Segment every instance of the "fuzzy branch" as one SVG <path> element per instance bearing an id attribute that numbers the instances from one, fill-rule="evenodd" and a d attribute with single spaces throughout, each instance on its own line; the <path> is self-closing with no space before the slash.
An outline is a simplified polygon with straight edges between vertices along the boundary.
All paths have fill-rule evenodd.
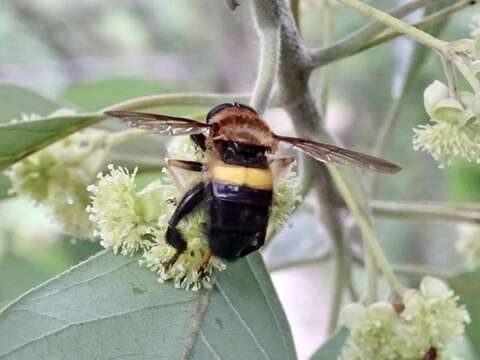
<path id="1" fill-rule="evenodd" d="M 382 32 L 386 27 L 386 25 L 379 22 L 372 22 L 344 38 L 339 40 L 330 46 L 319 49 L 315 49 L 311 51 L 312 62 L 313 66 L 321 66 L 346 57 L 352 54 L 359 52 L 364 46 L 367 43 Z M 415 0 L 400 6 L 390 11 L 389 14 L 394 17 L 401 18 L 419 9 L 438 1 L 439 0 Z"/>
<path id="2" fill-rule="evenodd" d="M 260 45 L 260 56 L 258 73 L 250 103 L 261 115 L 266 109 L 270 99 L 277 71 L 280 53 L 280 32 L 279 9 L 277 2 L 275 0 L 263 1 L 251 0 L 251 4 L 257 29 Z"/>

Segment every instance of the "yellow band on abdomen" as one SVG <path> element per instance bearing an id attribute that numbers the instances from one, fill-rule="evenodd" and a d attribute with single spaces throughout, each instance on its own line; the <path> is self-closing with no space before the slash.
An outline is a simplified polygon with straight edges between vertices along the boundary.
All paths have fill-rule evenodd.
<path id="1" fill-rule="evenodd" d="M 223 165 L 214 165 L 212 168 L 212 172 L 214 180 L 230 184 L 249 187 L 254 189 L 267 190 L 271 190 L 273 186 L 273 180 L 272 175 L 269 169 L 247 168 L 247 167 Z"/>

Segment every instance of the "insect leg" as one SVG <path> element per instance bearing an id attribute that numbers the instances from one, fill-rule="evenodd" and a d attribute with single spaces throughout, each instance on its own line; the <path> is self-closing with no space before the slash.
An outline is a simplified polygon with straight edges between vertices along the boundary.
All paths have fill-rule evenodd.
<path id="1" fill-rule="evenodd" d="M 185 185 L 178 174 L 175 169 L 179 169 L 196 172 L 201 172 L 203 168 L 203 163 L 192 161 L 172 159 L 166 159 L 166 164 L 167 168 L 173 179 L 176 185 L 179 190 L 184 191 Z"/>
<path id="2" fill-rule="evenodd" d="M 178 251 L 175 255 L 169 262 L 170 265 L 174 263 L 178 257 L 187 247 L 187 243 L 180 232 L 177 228 L 178 223 L 196 207 L 201 203 L 205 196 L 205 184 L 202 181 L 186 192 L 178 204 L 168 223 L 168 228 L 165 236 L 167 243 L 174 247 Z"/>
<path id="3" fill-rule="evenodd" d="M 206 137 L 205 135 L 200 133 L 201 134 L 196 134 L 190 135 L 191 138 L 195 143 L 202 151 L 206 151 Z"/>
<path id="4" fill-rule="evenodd" d="M 198 273 L 201 275 L 199 276 L 204 276 L 206 272 L 205 271 L 207 265 L 210 259 L 213 255 L 212 250 L 209 248 L 205 254 L 203 255 L 201 264 L 199 268 Z"/>

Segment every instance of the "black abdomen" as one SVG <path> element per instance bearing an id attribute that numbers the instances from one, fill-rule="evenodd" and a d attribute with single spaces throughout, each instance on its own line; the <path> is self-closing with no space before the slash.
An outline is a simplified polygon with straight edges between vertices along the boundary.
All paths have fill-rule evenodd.
<path id="1" fill-rule="evenodd" d="M 258 190 L 247 187 L 221 183 L 213 181 L 211 185 L 210 218 L 210 222 L 208 230 L 209 245 L 214 255 L 229 260 L 234 260 L 260 248 L 264 244 L 272 199 L 272 191 L 266 190 Z"/>

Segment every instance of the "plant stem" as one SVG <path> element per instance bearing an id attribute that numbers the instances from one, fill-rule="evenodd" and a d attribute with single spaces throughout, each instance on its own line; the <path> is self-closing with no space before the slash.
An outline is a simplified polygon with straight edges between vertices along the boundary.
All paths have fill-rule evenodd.
<path id="1" fill-rule="evenodd" d="M 390 264 L 394 272 L 399 275 L 410 276 L 416 276 L 421 277 L 429 275 L 447 279 L 457 276 L 467 270 L 461 265 L 445 267 L 441 267 L 429 265 L 411 264 L 405 264 Z M 269 267 L 269 271 L 274 272 L 280 271 L 286 269 L 317 265 L 330 259 L 330 253 L 328 252 L 315 257 L 299 259 L 282 263 Z M 362 259 L 358 255 L 354 257 L 354 262 L 361 266 L 365 265 Z"/>
<path id="2" fill-rule="evenodd" d="M 355 55 L 359 53 L 385 43 L 403 35 L 403 34 L 397 31 L 391 31 L 367 41 L 355 47 L 351 47 L 349 50 L 339 54 L 341 56 L 326 56 L 323 60 L 323 64 L 325 64 Z M 462 0 L 456 3 L 426 17 L 413 25 L 418 28 L 423 30 L 443 20 L 451 15 L 455 12 L 459 11 L 471 5 L 471 0 Z"/>
<path id="3" fill-rule="evenodd" d="M 451 265 L 442 267 L 431 265 L 413 264 L 409 264 L 395 263 L 391 265 L 393 269 L 396 274 L 406 276 L 423 277 L 429 275 L 437 277 L 446 279 L 455 277 L 468 270 L 462 265 Z M 353 254 L 352 258 L 356 264 L 363 267 L 365 264 L 361 256 L 357 254 Z"/>
<path id="4" fill-rule="evenodd" d="M 252 96 L 249 104 L 261 114 L 267 109 L 276 77 L 280 54 L 280 24 L 278 16 L 274 13 L 279 11 L 276 1 L 272 0 L 266 0 L 262 1 L 252 0 L 251 3 L 257 27 L 257 31 L 260 43 L 260 55 L 258 72 Z"/>
<path id="5" fill-rule="evenodd" d="M 423 220 L 440 220 L 454 222 L 461 222 L 480 223 L 480 207 L 476 206 L 468 206 L 462 204 L 444 203 L 399 202 L 393 202 L 377 200 L 370 201 L 371 208 L 374 214 L 380 216 L 404 219 Z"/>
<path id="6" fill-rule="evenodd" d="M 456 79 L 455 68 L 454 68 L 451 60 L 444 56 L 441 56 L 442 64 L 447 81 L 447 83 L 449 91 L 449 96 L 454 99 L 458 99 L 458 91 Z"/>
<path id="7" fill-rule="evenodd" d="M 312 50 L 311 53 L 313 66 L 321 66 L 349 56 L 358 52 L 363 45 L 368 42 L 385 29 L 385 25 L 379 22 L 372 22 L 344 38 L 339 40 L 330 46 Z M 391 15 L 400 18 L 409 14 L 412 12 L 429 5 L 439 0 L 415 0 L 404 5 L 397 7 L 389 12 Z"/>
<path id="8" fill-rule="evenodd" d="M 225 0 L 225 2 L 228 8 L 232 11 L 236 10 L 236 8 L 241 4 L 236 0 Z"/>
<path id="9" fill-rule="evenodd" d="M 388 14 L 366 4 L 359 0 L 338 0 L 341 2 L 352 7 L 362 13 L 400 32 L 401 33 L 409 36 L 418 42 L 428 47 L 436 50 L 442 54 L 448 54 L 448 43 L 437 38 L 419 29 Z"/>
<path id="10" fill-rule="evenodd" d="M 293 17 L 298 30 L 300 31 L 301 30 L 300 23 L 300 1 L 302 0 L 290 0 L 290 4 L 292 15 Z"/>
<path id="11" fill-rule="evenodd" d="M 321 80 L 319 90 L 319 104 L 320 110 L 324 117 L 326 118 L 328 103 L 328 98 L 330 85 L 331 71 L 331 66 L 324 66 L 321 70 Z M 323 18 L 323 35 L 322 37 L 324 46 L 328 46 L 332 42 L 333 34 L 333 15 L 334 10 L 332 5 L 329 0 L 325 0 L 323 3 L 322 20 Z"/>
<path id="12" fill-rule="evenodd" d="M 373 303 L 377 301 L 378 293 L 378 269 L 375 262 L 372 252 L 367 250 L 365 256 L 366 280 L 367 284 L 364 301 L 367 305 Z"/>
<path id="13" fill-rule="evenodd" d="M 305 259 L 306 258 L 291 260 L 286 260 L 288 261 L 278 263 L 268 267 L 269 272 L 275 272 L 288 269 L 295 268 L 308 265 L 318 265 L 328 261 L 332 258 L 332 252 L 330 248 L 328 248 L 321 254 L 317 256 Z"/>
<path id="14" fill-rule="evenodd" d="M 480 82 L 475 75 L 471 70 L 463 61 L 459 56 L 455 55 L 453 57 L 453 62 L 456 67 L 467 81 L 474 91 L 476 93 L 480 93 Z"/>
<path id="15" fill-rule="evenodd" d="M 428 275 L 446 279 L 453 278 L 468 270 L 461 266 L 445 266 L 443 267 L 427 265 L 409 264 L 394 264 L 392 266 L 395 272 L 400 275 L 410 276 L 423 277 Z"/>
<path id="16" fill-rule="evenodd" d="M 371 226 L 368 221 L 362 213 L 351 192 L 340 173 L 334 166 L 329 165 L 328 167 L 337 187 L 345 202 L 355 219 L 359 228 L 376 264 L 386 279 L 392 290 L 400 295 L 403 289 L 403 288 L 396 277 L 383 251 L 378 242 Z"/>
<path id="17" fill-rule="evenodd" d="M 111 105 L 101 110 L 101 112 L 108 111 L 127 111 L 147 109 L 149 108 L 161 106 L 212 106 L 218 103 L 234 101 L 243 102 L 248 101 L 250 94 L 246 93 L 220 94 L 221 93 L 175 93 L 171 94 L 164 94 L 140 97 Z"/>
<path id="18" fill-rule="evenodd" d="M 114 145 L 129 141 L 130 140 L 139 137 L 147 135 L 152 133 L 148 130 L 138 129 L 131 129 L 129 130 L 112 133 L 110 134 L 108 139 L 110 144 Z"/>

